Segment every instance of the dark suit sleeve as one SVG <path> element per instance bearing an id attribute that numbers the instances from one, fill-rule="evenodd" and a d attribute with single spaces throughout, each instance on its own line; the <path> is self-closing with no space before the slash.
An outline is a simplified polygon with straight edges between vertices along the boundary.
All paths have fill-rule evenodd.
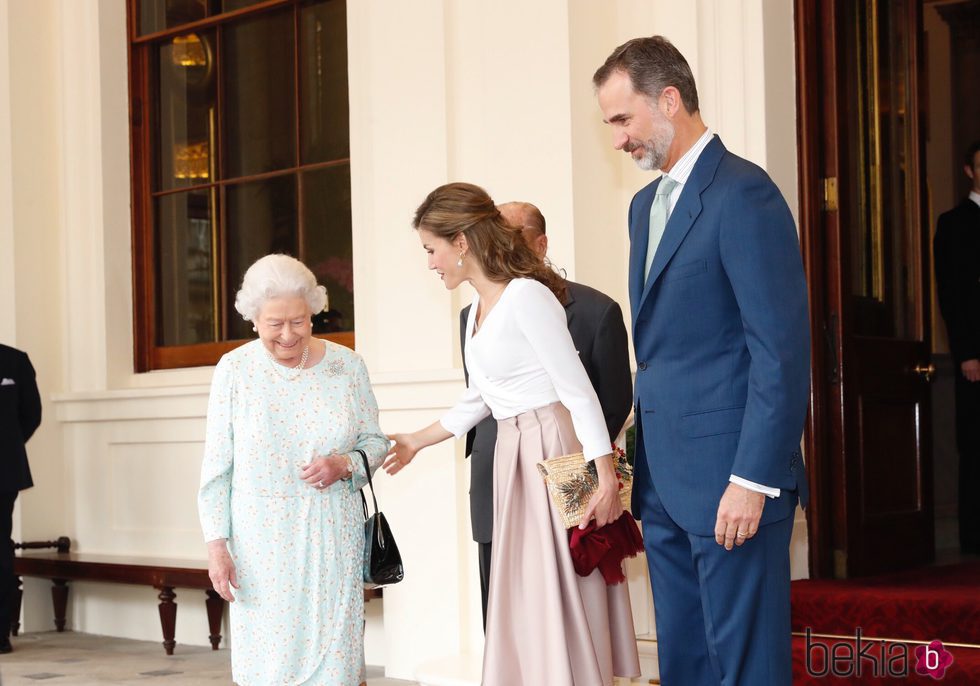
<path id="1" fill-rule="evenodd" d="M 970 311 L 971 306 L 969 295 L 975 287 L 972 281 L 969 261 L 977 258 L 963 243 L 960 228 L 957 224 L 953 213 L 946 213 L 940 217 L 934 242 L 934 256 L 939 307 L 946 325 L 952 355 L 957 365 L 969 359 L 980 359 L 980 332 L 975 324 L 977 314 Z"/>
<path id="2" fill-rule="evenodd" d="M 592 351 L 591 366 L 595 374 L 594 384 L 607 426 L 611 442 L 618 436 L 630 412 L 632 401 L 632 379 L 629 365 L 628 338 L 620 306 L 614 301 L 604 310 L 597 329 Z"/>
<path id="3" fill-rule="evenodd" d="M 468 372 L 465 361 L 466 328 L 469 311 L 471 306 L 467 306 L 460 311 L 460 340 L 463 362 L 464 379 L 468 387 Z M 471 455 L 476 434 L 476 429 L 475 427 L 466 434 L 465 449 L 465 457 Z"/>
<path id="4" fill-rule="evenodd" d="M 731 185 L 725 201 L 726 214 L 733 219 L 722 223 L 719 241 L 722 263 L 737 302 L 744 329 L 745 342 L 750 358 L 746 403 L 732 474 L 762 485 L 775 486 L 786 483 L 790 456 L 799 448 L 809 395 L 810 336 L 806 285 L 798 239 L 791 213 L 774 183 L 761 170 L 754 174 L 747 174 Z"/>
<path id="5" fill-rule="evenodd" d="M 19 420 L 23 439 L 25 444 L 40 425 L 42 410 L 40 395 L 36 381 L 36 374 L 28 356 L 24 354 L 21 374 L 18 380 L 19 394 Z"/>

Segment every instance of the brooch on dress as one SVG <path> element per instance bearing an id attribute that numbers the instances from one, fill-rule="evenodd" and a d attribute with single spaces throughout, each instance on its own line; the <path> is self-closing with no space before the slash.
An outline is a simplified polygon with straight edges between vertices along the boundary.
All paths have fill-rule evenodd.
<path id="1" fill-rule="evenodd" d="M 341 360 L 334 360 L 329 363 L 327 367 L 326 374 L 331 377 L 338 376 L 344 373 L 345 369 L 345 363 Z"/>

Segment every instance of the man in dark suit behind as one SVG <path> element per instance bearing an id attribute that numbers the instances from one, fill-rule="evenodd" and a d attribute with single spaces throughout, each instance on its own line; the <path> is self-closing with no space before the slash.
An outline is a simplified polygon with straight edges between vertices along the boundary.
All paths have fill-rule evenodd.
<path id="1" fill-rule="evenodd" d="M 629 415 L 632 398 L 632 384 L 628 353 L 628 340 L 621 309 L 616 302 L 604 294 L 585 285 L 568 282 L 568 299 L 564 304 L 569 331 L 602 407 L 611 441 L 617 437 Z M 470 498 L 473 538 L 478 544 L 484 626 L 486 621 L 492 543 L 493 511 L 492 477 L 497 425 L 492 415 L 484 420 L 467 435 L 466 454 L 471 456 L 471 477 Z M 537 207 L 528 203 L 512 202 L 500 205 L 499 209 L 509 224 L 521 228 L 529 245 L 544 259 L 547 251 L 546 221 Z M 470 305 L 460 313 L 460 335 L 463 348 L 465 373 L 465 331 Z"/>
<path id="2" fill-rule="evenodd" d="M 946 324 L 952 357 L 956 364 L 955 384 L 956 434 L 959 457 L 959 536 L 962 553 L 980 554 L 980 500 L 976 497 L 980 487 L 980 140 L 968 148 L 964 161 L 964 171 L 972 182 L 970 194 L 957 206 L 939 217 L 934 243 L 935 269 L 940 310 Z"/>
<path id="3" fill-rule="evenodd" d="M 26 353 L 10 347 L 0 344 L 0 653 L 9 653 L 11 649 L 9 634 L 11 623 L 11 608 L 14 592 L 12 525 L 12 515 L 15 501 L 20 491 L 33 486 L 25 448 L 25 444 L 39 426 L 41 419 L 41 403 L 34 370 Z"/>

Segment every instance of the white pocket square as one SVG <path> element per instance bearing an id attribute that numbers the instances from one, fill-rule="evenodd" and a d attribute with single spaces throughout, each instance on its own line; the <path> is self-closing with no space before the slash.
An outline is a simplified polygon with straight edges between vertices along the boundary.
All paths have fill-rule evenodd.
<path id="1" fill-rule="evenodd" d="M 3 378 L 0 382 L 0 386 L 6 386 L 15 385 L 15 381 L 13 379 L 7 378 Z"/>

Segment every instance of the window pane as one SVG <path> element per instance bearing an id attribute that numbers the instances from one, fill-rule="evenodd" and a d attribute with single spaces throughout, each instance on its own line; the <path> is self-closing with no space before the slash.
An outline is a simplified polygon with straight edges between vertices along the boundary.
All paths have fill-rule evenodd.
<path id="1" fill-rule="evenodd" d="M 304 260 L 317 277 L 318 282 L 326 287 L 329 295 L 329 311 L 314 318 L 314 332 L 319 333 L 354 330 L 353 270 L 352 253 L 350 175 L 349 165 L 343 165 L 303 173 Z"/>
<path id="2" fill-rule="evenodd" d="M 203 343 L 217 340 L 215 306 L 217 302 L 213 269 L 214 265 L 213 234 L 213 211 L 210 200 L 210 188 L 165 196 L 157 199 L 155 203 L 157 250 L 156 296 L 157 306 L 156 318 L 157 344 L 166 346 Z"/>
<path id="3" fill-rule="evenodd" d="M 207 0 L 139 0 L 140 13 L 139 17 L 140 31 L 142 35 L 153 33 L 207 17 Z"/>
<path id="4" fill-rule="evenodd" d="M 910 99 L 914 89 L 910 81 L 913 77 L 907 57 L 910 53 L 909 22 L 901 17 L 907 11 L 905 2 L 886 0 L 877 4 L 879 89 L 877 110 L 878 114 L 880 162 L 881 264 L 882 298 L 890 311 L 891 329 L 898 338 L 913 339 L 917 336 L 918 287 L 915 282 L 919 223 L 915 215 L 915 175 L 908 172 L 914 153 L 911 146 L 913 139 L 910 118 L 917 104 Z"/>
<path id="5" fill-rule="evenodd" d="M 159 46 L 157 54 L 158 90 L 157 164 L 154 186 L 158 191 L 207 183 L 213 179 L 214 170 L 212 150 L 215 103 L 214 62 L 213 57 L 214 31 L 200 34 L 193 33 L 177 37 Z"/>
<path id="6" fill-rule="evenodd" d="M 139 35 L 158 34 L 151 42 L 129 41 L 134 83 L 144 85 L 129 95 L 134 116 L 131 133 L 134 158 L 139 161 L 134 180 L 134 227 L 146 249 L 134 254 L 134 271 L 149 275 L 145 284 L 152 290 L 135 303 L 138 368 L 164 368 L 217 361 L 225 341 L 255 337 L 250 325 L 234 312 L 234 298 L 246 268 L 264 253 L 281 252 L 300 257 L 329 290 L 330 310 L 316 317 L 315 332 L 348 332 L 354 330 L 351 223 L 346 0 L 126 0 Z"/>
<path id="7" fill-rule="evenodd" d="M 913 91 L 909 81 L 912 76 L 906 58 L 910 37 L 907 33 L 907 22 L 894 20 L 896 15 L 905 11 L 905 2 L 863 0 L 850 6 L 853 20 L 844 24 L 845 59 L 856 66 L 845 84 L 848 101 L 855 105 L 845 109 L 846 126 L 842 128 L 848 167 L 859 172 L 850 190 L 855 201 L 843 207 L 842 221 L 848 229 L 852 259 L 850 264 L 855 330 L 860 335 L 897 338 L 911 340 L 918 336 L 916 265 L 919 225 L 915 218 L 915 190 L 907 169 L 914 152 L 910 149 L 909 114 L 917 106 L 910 98 Z"/>
<path id="8" fill-rule="evenodd" d="M 346 6 L 343 0 L 330 0 L 301 8 L 300 64 L 301 102 L 300 122 L 301 132 L 301 157 L 304 164 L 349 157 L 349 119 L 347 65 Z"/>
<path id="9" fill-rule="evenodd" d="M 224 113 L 226 136 L 224 143 L 225 179 L 287 168 L 295 166 L 295 120 L 294 39 L 292 11 L 261 15 L 254 19 L 229 25 L 223 35 L 223 75 L 225 90 Z"/>
<path id="10" fill-rule="evenodd" d="M 246 270 L 259 257 L 271 253 L 283 253 L 298 256 L 297 234 L 296 183 L 293 174 L 260 181 L 226 187 L 227 228 L 226 235 L 226 290 L 230 315 L 226 339 L 252 338 L 251 324 L 242 320 L 233 307 L 234 298 Z"/>

